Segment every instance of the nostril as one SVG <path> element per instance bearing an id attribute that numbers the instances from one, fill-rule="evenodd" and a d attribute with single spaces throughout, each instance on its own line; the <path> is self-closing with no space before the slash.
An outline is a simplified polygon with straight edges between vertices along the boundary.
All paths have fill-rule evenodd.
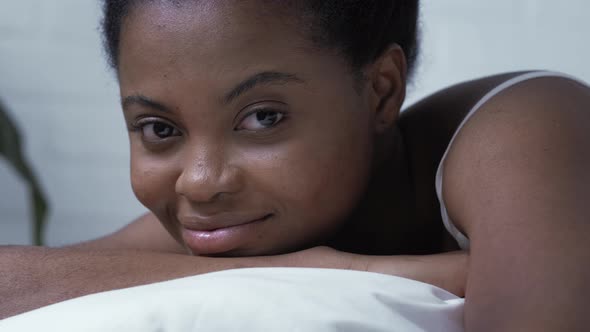
<path id="1" fill-rule="evenodd" d="M 187 174 L 185 173 L 180 175 L 176 182 L 175 189 L 176 193 L 181 196 L 194 203 L 210 203 L 221 199 L 221 197 L 225 190 L 223 183 L 218 179 L 220 178 L 211 175 L 203 174 L 199 176 L 195 176 L 195 174 Z"/>
<path id="2" fill-rule="evenodd" d="M 212 160 L 195 160 L 182 170 L 176 179 L 175 190 L 177 194 L 184 197 L 190 201 L 197 203 L 199 202 L 208 203 L 220 199 L 224 196 L 238 193 L 243 190 L 243 182 L 240 173 L 236 167 L 232 167 L 224 163 L 212 163 Z"/>

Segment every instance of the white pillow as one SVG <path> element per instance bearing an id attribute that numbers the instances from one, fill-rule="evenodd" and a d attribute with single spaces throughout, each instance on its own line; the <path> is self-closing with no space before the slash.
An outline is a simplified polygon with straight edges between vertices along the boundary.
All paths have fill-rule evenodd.
<path id="1" fill-rule="evenodd" d="M 294 268 L 258 268 L 229 270 L 148 285 L 90 295 L 60 303 L 0 321 L 0 332 L 47 331 L 73 332 L 92 331 L 136 332 L 235 331 L 462 331 L 463 300 L 437 287 L 408 279 L 373 273 L 343 270 Z"/>

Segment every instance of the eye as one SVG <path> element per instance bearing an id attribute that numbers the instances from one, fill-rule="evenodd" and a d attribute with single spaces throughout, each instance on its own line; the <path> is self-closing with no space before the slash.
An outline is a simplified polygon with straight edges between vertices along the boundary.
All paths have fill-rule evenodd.
<path id="1" fill-rule="evenodd" d="M 172 137 L 181 135 L 180 131 L 173 126 L 164 122 L 160 121 L 152 120 L 148 120 L 137 123 L 142 135 L 143 139 L 148 142 L 156 142 L 164 140 Z"/>
<path id="2" fill-rule="evenodd" d="M 254 131 L 267 129 L 272 127 L 278 124 L 284 117 L 284 113 L 276 111 L 270 110 L 258 110 L 244 118 L 236 129 L 239 130 L 243 130 Z"/>

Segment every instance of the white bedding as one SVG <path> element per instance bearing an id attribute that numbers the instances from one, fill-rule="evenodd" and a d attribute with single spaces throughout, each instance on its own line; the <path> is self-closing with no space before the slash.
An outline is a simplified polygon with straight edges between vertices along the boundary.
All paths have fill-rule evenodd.
<path id="1" fill-rule="evenodd" d="M 463 300 L 437 287 L 407 279 L 372 273 L 342 270 L 291 268 L 257 268 L 224 271 L 120 290 L 96 294 L 60 303 L 0 321 L 0 332 L 53 331 L 67 332 L 98 331 L 130 332 L 199 331 L 422 331 L 462 331 Z"/>

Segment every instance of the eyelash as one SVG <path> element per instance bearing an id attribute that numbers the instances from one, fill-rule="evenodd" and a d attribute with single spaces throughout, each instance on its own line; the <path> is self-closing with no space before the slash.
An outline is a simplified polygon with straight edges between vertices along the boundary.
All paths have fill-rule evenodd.
<path id="1" fill-rule="evenodd" d="M 285 121 L 288 117 L 288 113 L 271 108 L 258 108 L 249 112 L 241 118 L 238 124 L 234 129 L 234 131 L 239 131 L 241 130 L 251 132 L 258 132 L 271 130 L 277 127 Z M 281 117 L 272 125 L 268 127 L 257 130 L 239 129 L 239 127 L 243 124 L 246 119 L 259 113 L 264 113 L 262 112 L 277 114 Z"/>
<path id="2" fill-rule="evenodd" d="M 167 140 L 172 138 L 177 137 L 182 135 L 182 133 L 176 135 L 172 134 L 170 136 L 163 138 L 159 138 L 155 140 L 151 140 L 147 139 L 144 131 L 147 126 L 152 125 L 156 125 L 160 124 L 172 128 L 173 133 L 181 131 L 175 126 L 166 121 L 161 120 L 152 118 L 140 118 L 131 124 L 129 130 L 132 132 L 139 132 L 142 136 L 143 141 L 151 144 L 155 144 L 162 143 Z M 158 135 L 154 133 L 156 136 Z"/>
<path id="3" fill-rule="evenodd" d="M 243 131 L 251 133 L 262 132 L 267 132 L 276 128 L 284 122 L 288 117 L 287 113 L 270 108 L 259 108 L 249 112 L 241 118 L 238 124 L 234 129 L 234 131 Z M 172 128 L 173 132 L 179 132 L 179 130 L 173 125 L 166 121 L 153 118 L 141 118 L 130 124 L 128 130 L 131 132 L 139 132 L 142 136 L 143 141 L 152 145 L 156 144 L 163 143 L 175 137 L 182 136 L 172 134 L 164 138 L 151 139 L 146 139 L 146 135 L 144 131 L 147 126 L 160 124 Z M 248 118 L 264 112 L 278 115 L 280 118 L 274 123 L 268 127 L 252 130 L 239 128 L 244 122 Z M 157 136 L 157 134 L 153 133 L 152 134 Z M 262 120 L 256 120 L 259 122 Z"/>

